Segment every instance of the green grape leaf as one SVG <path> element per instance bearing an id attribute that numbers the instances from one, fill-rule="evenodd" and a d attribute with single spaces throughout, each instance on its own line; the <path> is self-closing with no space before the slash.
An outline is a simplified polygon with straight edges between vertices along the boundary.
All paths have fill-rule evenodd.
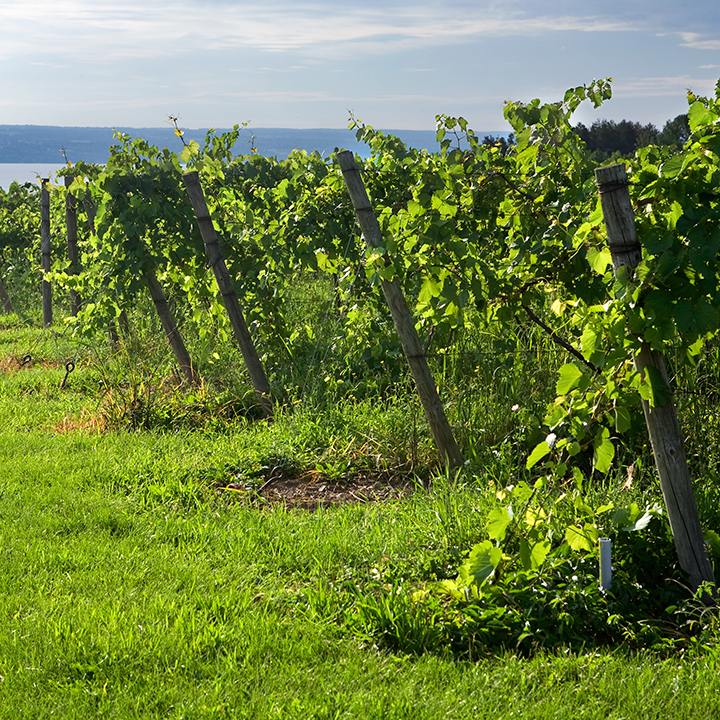
<path id="1" fill-rule="evenodd" d="M 438 297 L 441 293 L 441 282 L 431 276 L 427 276 L 422 285 L 418 296 L 418 300 L 423 303 L 429 303 L 433 297 Z"/>
<path id="2" fill-rule="evenodd" d="M 716 532 L 712 530 L 705 530 L 703 534 L 705 542 L 709 546 L 711 553 L 715 559 L 720 559 L 720 535 Z"/>
<path id="3" fill-rule="evenodd" d="M 594 470 L 603 473 L 607 473 L 611 465 L 615 455 L 615 448 L 609 437 L 609 429 L 603 428 L 597 435 L 594 442 L 593 465 Z"/>
<path id="4" fill-rule="evenodd" d="M 540 568 L 548 555 L 551 548 L 549 540 L 542 540 L 531 545 L 529 541 L 525 538 L 521 538 L 519 545 L 519 552 L 522 564 L 526 570 L 531 570 Z"/>
<path id="5" fill-rule="evenodd" d="M 694 310 L 690 302 L 684 300 L 680 300 L 670 307 L 672 307 L 672 316 L 680 333 L 683 334 L 689 332 L 695 323 Z"/>
<path id="6" fill-rule="evenodd" d="M 488 540 L 475 545 L 468 558 L 460 567 L 459 572 L 462 581 L 468 586 L 473 585 L 480 586 L 492 575 L 502 559 L 502 553 L 501 549 L 495 546 Z"/>
<path id="7" fill-rule="evenodd" d="M 694 311 L 695 321 L 693 327 L 694 332 L 702 335 L 718 328 L 718 309 L 711 306 L 707 300 L 701 298 L 695 306 Z"/>
<path id="8" fill-rule="evenodd" d="M 673 156 L 661 165 L 659 171 L 660 176 L 668 179 L 672 179 L 678 176 L 685 168 L 689 162 L 690 157 L 689 153 L 681 152 Z"/>
<path id="9" fill-rule="evenodd" d="M 701 101 L 695 101 L 690 107 L 688 111 L 688 121 L 691 132 L 695 132 L 698 127 L 713 123 L 718 118 L 717 114 L 708 109 Z"/>
<path id="10" fill-rule="evenodd" d="M 511 523 L 513 519 L 509 508 L 501 508 L 495 507 L 490 512 L 488 516 L 487 529 L 490 539 L 500 541 L 504 540 L 506 534 L 507 528 Z"/>
<path id="11" fill-rule="evenodd" d="M 558 370 L 558 380 L 556 386 L 556 391 L 558 395 L 565 395 L 571 391 L 578 383 L 583 374 L 582 372 L 575 363 L 566 363 Z"/>
<path id="12" fill-rule="evenodd" d="M 657 407 L 667 405 L 672 399 L 672 393 L 660 371 L 654 365 L 649 365 L 645 367 L 645 375 L 644 380 L 640 388 L 642 396 L 649 402 L 652 407 Z M 642 389 L 645 388 L 647 392 L 643 394 Z"/>
<path id="13" fill-rule="evenodd" d="M 591 362 L 596 359 L 597 355 L 600 354 L 598 344 L 599 346 L 599 338 L 596 330 L 592 325 L 587 325 L 584 329 L 581 338 L 582 354 L 585 359 Z"/>
<path id="14" fill-rule="evenodd" d="M 617 433 L 623 433 L 630 429 L 631 425 L 631 416 L 629 411 L 626 407 L 620 406 L 615 406 L 615 429 Z"/>
<path id="15" fill-rule="evenodd" d="M 608 267 L 612 262 L 612 258 L 610 250 L 606 247 L 601 250 L 591 247 L 587 253 L 587 260 L 594 272 L 603 275 Z"/>
<path id="16" fill-rule="evenodd" d="M 183 149 L 180 155 L 180 159 L 183 163 L 187 164 L 191 162 L 193 158 L 199 154 L 200 148 L 199 144 L 196 140 L 191 140 Z"/>
<path id="17" fill-rule="evenodd" d="M 547 442 L 543 439 L 532 451 L 526 462 L 526 469 L 530 469 L 538 463 L 543 458 L 549 454 L 551 449 Z"/>
<path id="18" fill-rule="evenodd" d="M 565 538 L 571 548 L 576 551 L 583 551 L 592 552 L 596 547 L 599 537 L 599 531 L 592 525 L 588 523 L 581 527 L 572 525 L 567 528 L 565 532 Z"/>
<path id="19" fill-rule="evenodd" d="M 631 524 L 623 526 L 622 530 L 627 532 L 638 531 L 645 529 L 649 524 L 653 517 L 652 512 L 646 512 L 640 517 Z"/>

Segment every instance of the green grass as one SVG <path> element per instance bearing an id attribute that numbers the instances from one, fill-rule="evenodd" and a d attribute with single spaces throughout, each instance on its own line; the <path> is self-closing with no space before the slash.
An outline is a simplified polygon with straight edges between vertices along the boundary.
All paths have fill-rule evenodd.
<path id="1" fill-rule="evenodd" d="M 208 365 L 206 387 L 192 392 L 174 386 L 166 349 L 158 342 L 111 354 L 103 338 L 88 345 L 10 318 L 0 332 L 0 637 L 0 718 L 450 718 L 476 715 L 497 718 L 715 718 L 720 705 L 719 654 L 707 637 L 657 649 L 630 650 L 628 645 L 516 652 L 475 646 L 466 650 L 429 640 L 426 607 L 413 601 L 413 594 L 455 574 L 466 550 L 486 537 L 485 524 L 498 488 L 530 477 L 522 465 L 528 442 L 522 430 L 552 390 L 555 350 L 526 338 L 466 338 L 457 355 L 437 358 L 435 368 L 470 467 L 454 482 L 438 474 L 431 438 L 407 383 L 374 375 L 380 398 L 322 385 L 302 400 L 290 392 L 274 423 L 254 423 L 227 408 L 244 395 L 242 372 L 233 367 L 225 375 Z M 341 477 L 373 469 L 418 480 L 414 494 L 388 503 L 344 505 L 310 512 L 254 502 L 251 493 L 221 494 L 214 485 L 229 472 L 249 477 L 270 464 Z M 587 488 L 589 501 L 657 501 L 657 488 L 638 470 L 636 488 L 621 492 L 622 476 Z M 376 611 L 393 596 L 383 621 L 397 637 L 406 634 L 405 650 L 392 650 L 375 627 L 361 631 L 363 607 Z M 699 498 L 705 519 L 717 520 L 715 484 L 707 481 Z M 69 358 L 77 364 L 64 389 L 60 387 Z M 348 361 L 322 351 L 329 368 Z M 33 365 L 19 366 L 25 354 L 33 354 Z M 233 357 L 231 349 L 218 347 L 221 357 Z M 524 351 L 522 368 L 512 352 Z"/>
<path id="2" fill-rule="evenodd" d="M 438 495 L 424 494 L 388 506 L 349 506 L 312 513 L 185 497 L 180 490 L 154 502 L 138 491 L 143 481 L 169 484 L 180 467 L 204 461 L 232 445 L 232 437 L 200 444 L 188 438 L 128 434 L 53 436 L 41 431 L 17 433 L 3 429 L 0 438 L 3 479 L 0 489 L 1 555 L 0 717 L 137 717 L 450 718 L 477 712 L 500 718 L 588 717 L 593 718 L 715 717 L 718 707 L 718 657 L 713 653 L 672 657 L 614 652 L 540 654 L 528 660 L 508 655 L 465 663 L 439 655 L 408 656 L 380 651 L 366 642 L 345 636 L 333 622 L 311 615 L 302 601 L 303 592 L 320 583 L 352 576 L 360 580 L 385 561 L 417 566 L 451 546 L 472 540 L 472 507 L 479 508 L 478 493 L 463 491 L 454 500 L 456 511 L 442 515 Z M 145 479 L 123 487 L 144 468 Z M 177 458 L 164 469 L 163 457 Z"/>

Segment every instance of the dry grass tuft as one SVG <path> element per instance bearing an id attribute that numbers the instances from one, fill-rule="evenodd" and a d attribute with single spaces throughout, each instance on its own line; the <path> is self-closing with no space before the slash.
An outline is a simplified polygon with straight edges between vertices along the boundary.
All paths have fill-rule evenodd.
<path id="1" fill-rule="evenodd" d="M 68 414 L 58 423 L 54 426 L 53 430 L 58 433 L 63 434 L 74 432 L 78 432 L 90 434 L 100 434 L 107 431 L 106 419 L 100 414 L 94 414 L 83 407 L 79 417 L 72 417 Z"/>

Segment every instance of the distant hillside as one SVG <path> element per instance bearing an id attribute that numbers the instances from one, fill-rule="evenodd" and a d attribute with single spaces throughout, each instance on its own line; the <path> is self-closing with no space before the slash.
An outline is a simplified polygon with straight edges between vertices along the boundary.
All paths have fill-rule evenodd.
<path id="1" fill-rule="evenodd" d="M 112 128 L 39 126 L 29 125 L 0 125 L 0 163 L 62 163 L 63 159 L 61 148 L 65 148 L 68 158 L 72 161 L 83 160 L 87 162 L 104 163 L 108 157 L 108 148 L 113 142 L 113 132 Z M 167 136 L 172 136 L 172 131 L 168 128 Z"/>
<path id="2" fill-rule="evenodd" d="M 113 128 L 99 127 L 74 127 L 19 125 L 0 125 L 0 163 L 62 163 L 62 147 L 72 162 L 82 161 L 100 163 L 106 162 L 109 155 L 108 149 L 113 143 Z M 354 133 L 346 129 L 308 129 L 250 128 L 242 131 L 236 148 L 239 153 L 244 152 L 252 135 L 259 154 L 284 158 L 293 150 L 297 148 L 329 154 L 337 147 L 356 150 L 362 147 L 356 142 Z M 181 142 L 174 134 L 173 127 L 169 126 L 160 128 L 116 128 L 120 132 L 143 138 L 154 145 L 181 151 Z M 438 150 L 434 131 L 390 130 L 415 148 Z M 203 129 L 185 131 L 185 140 L 194 139 L 202 144 L 207 131 Z M 507 136 L 506 132 L 492 134 Z"/>
<path id="3" fill-rule="evenodd" d="M 60 148 L 64 148 L 69 160 L 102 163 L 108 160 L 108 148 L 114 144 L 112 128 L 90 127 L 62 127 L 51 125 L 0 125 L 0 163 L 62 163 L 63 159 Z M 359 146 L 352 131 L 339 129 L 322 129 L 300 130 L 285 128 L 253 128 L 243 130 L 236 146 L 239 153 L 244 152 L 251 135 L 255 135 L 255 144 L 260 154 L 285 158 L 296 148 L 329 154 L 337 147 L 356 150 Z M 142 137 L 153 145 L 179 151 L 183 148 L 170 125 L 162 128 L 117 128 L 119 132 L 127 133 L 132 137 Z M 393 132 L 414 147 L 436 150 L 435 132 L 431 130 L 398 130 Z M 185 140 L 198 140 L 202 145 L 207 129 L 185 131 Z"/>

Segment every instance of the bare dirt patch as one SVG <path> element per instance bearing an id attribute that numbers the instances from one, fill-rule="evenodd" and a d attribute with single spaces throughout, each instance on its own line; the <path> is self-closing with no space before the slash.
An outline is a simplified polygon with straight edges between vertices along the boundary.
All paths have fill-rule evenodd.
<path id="1" fill-rule="evenodd" d="M 290 508 L 314 510 L 321 506 L 331 506 L 349 503 L 368 503 L 383 502 L 408 496 L 418 487 L 416 480 L 406 475 L 394 475 L 376 472 L 358 473 L 350 477 L 330 478 L 322 473 L 314 471 L 296 474 L 276 470 L 259 488 L 252 489 L 235 482 L 218 485 L 216 489 L 220 494 L 231 493 L 246 497 L 250 501 L 260 504 L 280 504 Z"/>

